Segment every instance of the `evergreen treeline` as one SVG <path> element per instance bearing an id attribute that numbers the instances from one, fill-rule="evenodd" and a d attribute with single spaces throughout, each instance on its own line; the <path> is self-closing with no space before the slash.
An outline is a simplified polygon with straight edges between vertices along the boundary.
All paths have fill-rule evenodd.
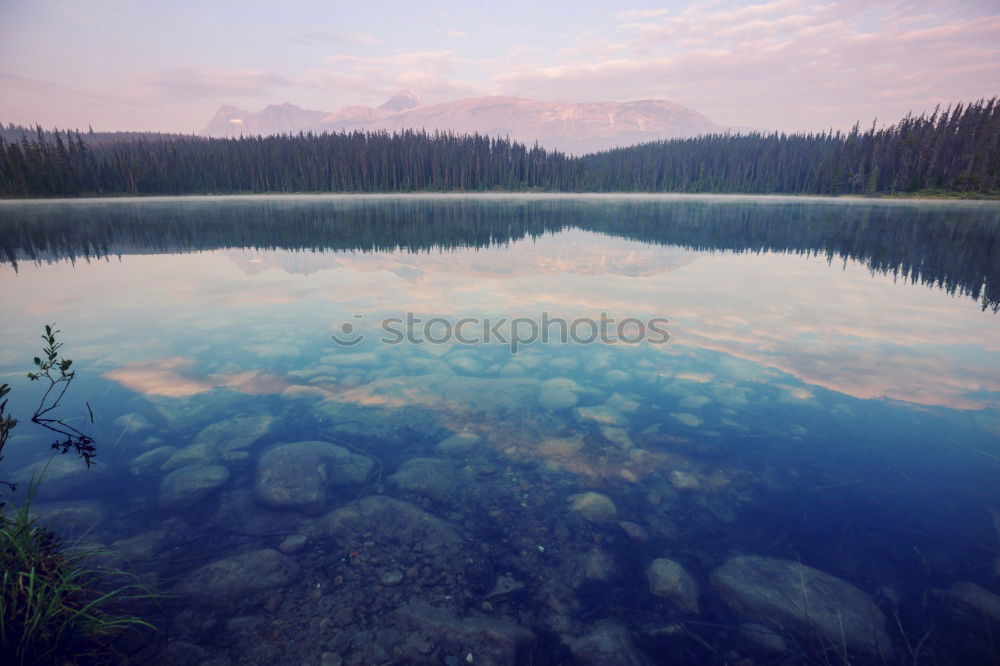
<path id="1" fill-rule="evenodd" d="M 79 133 L 37 131 L 13 142 L 0 138 L 0 197 L 23 197 L 158 194 L 298 192 L 522 191 L 531 190 L 594 192 L 616 191 L 853 194 L 876 194 L 936 189 L 963 192 L 993 192 L 1000 189 L 1000 100 L 994 98 L 914 117 L 910 115 L 888 128 L 812 134 L 719 134 L 636 145 L 575 158 L 501 138 L 417 131 L 336 133 L 214 139 L 176 135 L 88 141 Z"/>
<path id="2" fill-rule="evenodd" d="M 574 228 L 644 242 L 709 251 L 819 255 L 831 260 L 857 260 L 875 273 L 890 274 L 896 279 L 929 285 L 979 301 L 984 309 L 1000 309 L 1000 220 L 994 206 L 860 203 L 851 206 L 790 200 L 779 206 L 728 200 L 709 203 L 703 200 L 642 201 L 616 198 L 579 200 L 422 198 L 349 198 L 334 202 L 320 198 L 199 200 L 122 202 L 88 200 L 77 205 L 45 204 L 0 207 L 0 264 L 27 262 L 100 259 L 118 255 L 181 252 L 236 248 L 364 252 L 452 250 L 495 246 Z"/>

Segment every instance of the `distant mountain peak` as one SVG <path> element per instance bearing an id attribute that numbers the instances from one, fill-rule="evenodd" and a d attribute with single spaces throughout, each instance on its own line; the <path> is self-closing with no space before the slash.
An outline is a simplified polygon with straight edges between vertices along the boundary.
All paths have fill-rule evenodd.
<path id="1" fill-rule="evenodd" d="M 401 112 L 418 107 L 422 103 L 419 97 L 413 90 L 405 89 L 397 93 L 378 108 L 384 110 L 396 112 Z"/>
<path id="2" fill-rule="evenodd" d="M 507 96 L 488 96 L 424 105 L 412 90 L 402 90 L 378 107 L 346 106 L 331 112 L 304 109 L 289 103 L 268 106 L 256 114 L 230 106 L 223 106 L 201 134 L 209 136 L 269 135 L 304 132 L 375 131 L 395 132 L 404 130 L 449 131 L 459 134 L 479 133 L 489 136 L 505 136 L 529 145 L 536 142 L 547 148 L 580 154 L 649 141 L 698 135 L 723 129 L 695 111 L 665 100 L 639 100 L 627 102 L 592 102 L 578 103 L 534 100 Z"/>

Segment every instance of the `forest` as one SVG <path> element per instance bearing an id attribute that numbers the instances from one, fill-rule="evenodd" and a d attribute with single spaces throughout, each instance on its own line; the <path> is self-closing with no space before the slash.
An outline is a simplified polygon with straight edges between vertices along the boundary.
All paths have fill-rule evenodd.
<path id="1" fill-rule="evenodd" d="M 499 137 L 421 131 L 308 134 L 211 139 L 187 135 L 77 132 L 6 126 L 0 134 L 0 198 L 295 192 L 484 192 L 492 191 L 752 193 L 767 194 L 880 195 L 933 191 L 986 195 L 1000 193 L 1000 99 L 995 97 L 905 118 L 889 126 L 803 134 L 771 133 L 726 133 L 653 142 L 575 157 Z"/>

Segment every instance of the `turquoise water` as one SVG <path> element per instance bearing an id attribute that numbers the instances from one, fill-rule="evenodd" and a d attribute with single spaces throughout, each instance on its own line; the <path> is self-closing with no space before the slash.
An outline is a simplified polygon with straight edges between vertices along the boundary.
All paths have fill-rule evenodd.
<path id="1" fill-rule="evenodd" d="M 107 548 L 109 558 L 176 596 L 156 612 L 159 632 L 121 647 L 155 663 L 737 663 L 985 663 L 997 658 L 1000 557 L 1000 205 L 721 197 L 414 197 L 164 199 L 0 204 L 3 304 L 0 380 L 11 384 L 13 413 L 30 414 L 40 388 L 25 380 L 43 323 L 55 322 L 78 374 L 60 412 L 99 442 L 96 467 L 64 455 L 51 463 L 37 502 L 68 536 Z M 627 328 L 628 339 L 582 342 L 589 324 L 577 324 L 578 340 L 521 340 L 514 351 L 508 322 L 597 321 L 664 321 L 669 341 Z M 0 470 L 22 483 L 48 459 L 48 439 L 25 419 L 8 443 Z M 409 314 L 420 319 L 409 342 L 386 332 Z M 489 343 L 481 341 L 484 319 L 500 324 Z M 464 318 L 468 340 L 456 340 L 454 326 Z"/>

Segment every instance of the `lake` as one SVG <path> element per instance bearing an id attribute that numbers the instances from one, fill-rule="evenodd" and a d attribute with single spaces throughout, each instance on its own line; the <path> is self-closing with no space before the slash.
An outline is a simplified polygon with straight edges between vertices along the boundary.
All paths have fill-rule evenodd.
<path id="1" fill-rule="evenodd" d="M 47 463 L 33 510 L 71 540 L 105 549 L 102 559 L 171 595 L 150 612 L 158 632 L 121 640 L 120 651 L 138 664 L 552 664 L 997 663 L 1000 633 L 1000 204 L 721 196 L 417 196 L 163 198 L 0 203 L 1 381 L 11 384 L 10 410 L 22 420 L 7 445 L 0 478 L 21 482 L 14 502 Z M 51 453 L 45 431 L 27 422 L 43 388 L 26 380 L 43 325 L 55 322 L 77 375 L 59 408 L 60 417 L 97 440 L 96 465 Z"/>

